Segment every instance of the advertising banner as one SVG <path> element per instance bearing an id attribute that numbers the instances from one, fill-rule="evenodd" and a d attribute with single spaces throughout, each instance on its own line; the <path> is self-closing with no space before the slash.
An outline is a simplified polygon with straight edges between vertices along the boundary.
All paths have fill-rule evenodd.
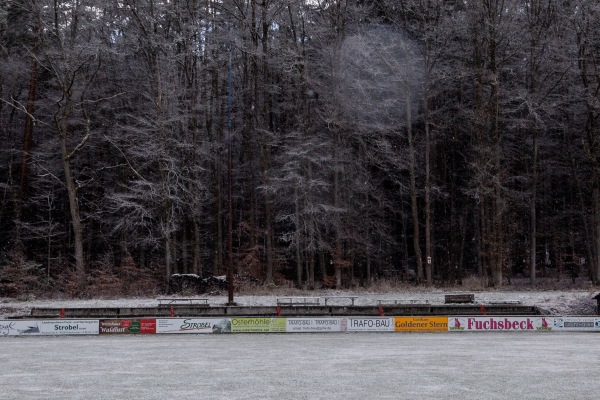
<path id="1" fill-rule="evenodd" d="M 57 319 L 55 320 L 46 320 L 41 322 L 40 326 L 41 334 L 44 335 L 77 335 L 81 334 L 86 335 L 97 335 L 99 332 L 99 320 L 69 320 Z"/>
<path id="2" fill-rule="evenodd" d="M 394 317 L 394 323 L 395 331 L 400 332 L 448 332 L 448 317 Z"/>
<path id="3" fill-rule="evenodd" d="M 261 333 L 282 332 L 286 332 L 286 318 L 231 318 L 231 332 L 238 333 Z"/>
<path id="4" fill-rule="evenodd" d="M 522 317 L 500 316 L 490 316 L 488 317 L 448 317 L 448 331 L 551 331 L 553 328 L 553 318 L 549 317 Z"/>
<path id="5" fill-rule="evenodd" d="M 201 334 L 214 333 L 226 333 L 231 332 L 231 321 L 227 318 L 214 319 L 204 318 L 175 318 L 171 319 L 157 319 L 156 332 L 158 334 L 163 334 L 180 333 L 184 334 L 195 333 Z"/>
<path id="6" fill-rule="evenodd" d="M 596 317 L 554 317 L 553 330 L 564 331 L 600 331 L 600 318 Z"/>
<path id="7" fill-rule="evenodd" d="M 156 319 L 106 319 L 104 320 L 100 320 L 99 325 L 99 334 L 156 334 Z"/>
<path id="8" fill-rule="evenodd" d="M 287 332 L 337 332 L 346 331 L 347 325 L 347 318 L 287 318 Z"/>
<path id="9" fill-rule="evenodd" d="M 0 321 L 0 336 L 17 336 L 22 335 L 26 336 L 37 335 L 77 335 L 84 334 L 93 335 L 99 333 L 99 320 L 72 320 L 56 319 L 54 320 L 29 320 L 7 321 Z"/>
<path id="10" fill-rule="evenodd" d="M 41 335 L 41 331 L 40 327 L 43 321 L 38 321 L 30 320 L 26 321 L 16 320 L 0 320 L 0 336 L 7 336 L 30 335 Z"/>
<path id="11" fill-rule="evenodd" d="M 381 332 L 394 331 L 394 318 L 392 317 L 356 318 L 352 317 L 348 319 L 348 323 L 347 330 L 351 332 L 363 332 L 367 331 L 376 332 Z"/>

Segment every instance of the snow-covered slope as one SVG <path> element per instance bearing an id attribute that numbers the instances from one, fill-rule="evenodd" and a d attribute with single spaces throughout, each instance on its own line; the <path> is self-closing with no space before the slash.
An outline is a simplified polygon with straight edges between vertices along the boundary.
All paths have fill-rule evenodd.
<path id="1" fill-rule="evenodd" d="M 379 300 L 413 300 L 420 303 L 444 304 L 444 294 L 461 293 L 474 293 L 476 304 L 488 304 L 493 302 L 512 301 L 518 301 L 525 305 L 537 305 L 543 313 L 549 315 L 593 315 L 597 313 L 597 305 L 593 297 L 597 292 L 593 290 L 577 290 L 519 291 L 502 290 L 482 291 L 463 291 L 435 289 L 428 290 L 422 289 L 393 290 L 381 292 L 359 291 L 311 291 L 301 292 L 296 290 L 284 291 L 279 289 L 277 295 L 237 295 L 233 298 L 239 306 L 276 306 L 278 297 L 291 296 L 342 296 L 349 295 L 358 296 L 355 302 L 356 306 L 377 305 Z M 36 307 L 80 308 L 97 307 L 154 307 L 158 305 L 157 298 L 84 299 L 21 300 L 4 298 L 0 300 L 0 319 L 8 317 L 23 316 L 29 315 L 31 308 Z M 196 297 L 208 297 L 210 304 L 214 306 L 226 304 L 228 300 L 226 295 L 218 295 L 206 296 L 202 295 Z M 329 300 L 327 304 L 336 305 L 349 304 L 348 300 L 341 299 L 337 300 Z"/>

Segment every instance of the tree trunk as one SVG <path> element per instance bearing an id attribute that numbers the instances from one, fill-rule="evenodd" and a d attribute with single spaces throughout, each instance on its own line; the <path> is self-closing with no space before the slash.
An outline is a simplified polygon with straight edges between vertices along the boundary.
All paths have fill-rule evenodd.
<path id="1" fill-rule="evenodd" d="M 538 134 L 537 129 L 534 131 L 533 144 L 533 165 L 532 189 L 530 209 L 531 226 L 530 237 L 530 283 L 534 286 L 536 283 L 536 278 L 537 256 L 536 252 L 537 244 L 537 213 L 536 209 L 537 191 L 538 169 Z"/>
<path id="2" fill-rule="evenodd" d="M 315 258 L 315 253 L 311 252 L 310 256 L 308 272 L 308 278 L 307 276 L 308 282 L 308 288 L 311 290 L 315 289 L 315 265 L 316 261 Z"/>
<path id="3" fill-rule="evenodd" d="M 21 245 L 21 226 L 22 210 L 24 203 L 28 198 L 29 186 L 29 167 L 31 159 L 31 154 L 33 138 L 33 117 L 35 102 L 37 79 L 37 71 L 38 65 L 37 58 L 33 57 L 31 68 L 25 119 L 23 138 L 23 147 L 20 171 L 19 193 L 19 197 L 15 205 L 15 212 L 16 230 L 15 241 L 18 247 Z M 38 35 L 35 35 L 32 52 L 36 51 L 38 40 Z"/>
<path id="4" fill-rule="evenodd" d="M 182 273 L 186 274 L 190 273 L 190 270 L 188 256 L 188 241 L 187 224 L 183 224 L 182 230 L 181 247 L 181 252 L 182 268 L 181 266 Z"/>
<path id="5" fill-rule="evenodd" d="M 408 143 L 409 147 L 410 177 L 411 199 L 411 208 L 413 228 L 413 247 L 415 254 L 415 259 L 417 270 L 417 279 L 419 283 L 423 283 L 424 279 L 422 256 L 420 245 L 420 229 L 419 222 L 416 179 L 416 161 L 412 129 L 412 114 L 410 97 L 411 95 L 407 81 L 406 97 L 407 129 Z"/>
<path id="6" fill-rule="evenodd" d="M 166 233 L 164 239 L 165 261 L 165 277 L 167 281 L 168 281 L 173 273 L 173 260 L 172 247 L 171 233 Z"/>
<path id="7" fill-rule="evenodd" d="M 594 284 L 598 285 L 600 282 L 600 190 L 597 186 L 594 190 L 595 220 L 595 226 L 596 230 L 595 243 L 596 256 L 595 263 L 595 277 Z"/>
<path id="8" fill-rule="evenodd" d="M 217 105 L 220 94 L 219 85 L 216 77 L 213 81 L 213 95 L 211 96 L 212 110 L 217 112 L 219 121 L 216 128 L 216 142 L 214 146 L 214 156 L 212 164 L 212 169 L 214 197 L 213 242 L 213 266 L 212 273 L 218 275 L 222 273 L 224 264 L 223 245 L 223 204 L 224 200 L 223 195 L 222 171 L 223 157 L 222 145 L 223 143 L 223 130 L 222 126 L 223 116 L 223 109 Z M 209 131 L 213 129 L 211 122 L 207 122 Z"/>
<path id="9" fill-rule="evenodd" d="M 369 287 L 370 287 L 372 283 L 371 266 L 371 257 L 369 256 L 367 256 L 366 265 L 366 278 L 365 276 L 366 282 L 366 286 Z"/>
<path id="10" fill-rule="evenodd" d="M 68 120 L 72 108 L 71 99 L 67 97 L 67 101 L 65 105 L 61 116 L 55 115 L 55 125 L 60 136 L 63 171 L 65 175 L 65 185 L 67 190 L 69 202 L 69 207 L 73 232 L 75 255 L 75 265 L 78 294 L 82 295 L 85 288 L 85 271 L 83 241 L 83 231 L 80 210 L 77 195 L 77 186 L 73 174 L 71 163 L 71 156 L 68 146 L 68 133 L 69 129 Z"/>
<path id="11" fill-rule="evenodd" d="M 295 186 L 294 191 L 295 215 L 295 236 L 296 244 L 295 248 L 296 256 L 296 286 L 301 289 L 302 286 L 302 264 L 300 242 L 301 233 L 300 228 L 300 218 L 299 205 L 298 188 L 299 187 Z"/>
<path id="12" fill-rule="evenodd" d="M 425 135 L 426 139 L 425 162 L 425 258 L 426 262 L 425 269 L 426 281 L 428 286 L 433 286 L 433 261 L 431 249 L 431 206 L 430 193 L 431 189 L 430 174 L 430 151 L 431 153 L 430 133 L 428 117 L 428 105 L 425 105 L 426 109 L 425 124 Z M 428 100 L 426 97 L 425 101 L 427 104 Z"/>
<path id="13" fill-rule="evenodd" d="M 201 277 L 203 276 L 202 266 L 201 261 L 201 235 L 200 231 L 199 222 L 194 218 L 194 227 L 193 260 L 193 264 L 192 273 L 196 274 Z"/>
<path id="14" fill-rule="evenodd" d="M 270 201 L 268 198 L 267 192 L 265 192 L 265 218 L 266 230 L 265 234 L 266 246 L 266 274 L 265 283 L 268 285 L 274 285 L 273 268 L 273 246 L 272 239 L 273 235 L 272 230 L 272 221 Z"/>
<path id="15" fill-rule="evenodd" d="M 341 263 L 342 259 L 341 232 L 342 227 L 340 214 L 336 211 L 335 218 L 335 244 L 333 258 L 335 277 L 335 286 L 338 290 L 342 285 L 342 278 Z M 339 146 L 341 146 L 341 141 L 339 132 L 335 132 L 334 155 L 334 161 L 337 167 L 334 172 L 334 206 L 338 211 L 341 207 L 340 190 L 340 171 Z"/>
<path id="16" fill-rule="evenodd" d="M 324 250 L 321 249 L 319 252 L 319 263 L 321 267 L 322 279 L 323 283 L 324 282 L 326 281 L 328 276 L 327 273 L 326 259 Z"/>

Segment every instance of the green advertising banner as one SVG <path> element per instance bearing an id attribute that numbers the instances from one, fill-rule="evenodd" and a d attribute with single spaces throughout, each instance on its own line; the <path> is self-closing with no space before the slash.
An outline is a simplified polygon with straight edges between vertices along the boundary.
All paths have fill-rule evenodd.
<path id="1" fill-rule="evenodd" d="M 286 318 L 231 318 L 231 333 L 263 333 L 286 332 Z"/>

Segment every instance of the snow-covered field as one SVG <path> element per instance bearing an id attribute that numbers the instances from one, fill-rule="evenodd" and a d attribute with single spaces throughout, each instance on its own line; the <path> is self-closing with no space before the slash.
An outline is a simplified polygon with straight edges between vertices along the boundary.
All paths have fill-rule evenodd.
<path id="1" fill-rule="evenodd" d="M 485 332 L 479 333 L 400 334 L 396 333 L 313 334 L 155 335 L 3 337 L 0 343 L 0 400 L 25 399 L 117 399 L 128 398 L 151 399 L 192 398 L 215 399 L 361 399 L 432 399 L 454 397 L 465 399 L 594 399 L 598 397 L 597 363 L 600 358 L 597 333 L 528 333 Z M 517 300 L 526 305 L 536 305 L 547 315 L 596 315 L 595 290 L 565 290 L 531 291 L 524 290 L 474 291 L 476 304 Z M 375 305 L 382 299 L 415 300 L 432 304 L 444 304 L 444 295 L 458 291 L 414 289 L 378 292 L 342 291 L 281 292 L 275 295 L 243 295 L 234 297 L 239 305 L 276 305 L 277 297 L 292 296 L 357 296 L 356 305 Z M 157 298 L 20 300 L 0 298 L 0 318 L 28 315 L 32 307 L 156 307 Z M 209 297 L 210 305 L 225 305 L 228 299 L 223 295 Z M 346 305 L 348 300 L 337 300 Z"/>
<path id="2" fill-rule="evenodd" d="M 269 334 L 207 335 L 71 336 L 5 337 L 0 344 L 0 400 L 63 399 L 242 399 L 247 400 L 280 399 L 292 400 L 309 399 L 426 399 L 455 398 L 479 400 L 492 399 L 598 399 L 597 363 L 600 358 L 597 333 L 480 333 L 400 334 L 396 333 L 312 334 L 285 335 Z"/>
<path id="3" fill-rule="evenodd" d="M 475 294 L 475 302 L 481 304 L 511 300 L 520 302 L 525 305 L 536 305 L 547 315 L 594 315 L 597 311 L 596 301 L 592 297 L 599 291 L 595 290 L 577 290 L 519 291 L 495 290 L 491 291 L 468 291 Z M 317 296 L 353 295 L 358 296 L 355 305 L 378 305 L 378 300 L 387 299 L 416 300 L 420 302 L 434 304 L 444 304 L 444 294 L 457 293 L 456 291 L 439 289 L 423 290 L 412 289 L 381 292 L 377 293 L 365 291 L 321 291 L 299 292 L 283 292 L 279 295 L 236 295 L 234 299 L 238 305 L 253 305 L 276 306 L 278 297 L 293 295 Z M 36 307 L 55 307 L 60 308 L 75 307 L 79 308 L 96 307 L 155 307 L 158 303 L 157 298 L 122 298 L 118 299 L 99 299 L 79 300 L 65 299 L 20 301 L 15 299 L 0 299 L 0 319 L 9 317 L 29 315 L 31 308 Z M 210 304 L 214 306 L 227 304 L 227 296 L 220 296 L 208 296 Z M 338 300 L 339 304 L 348 304 L 347 300 Z M 335 305 L 337 301 L 330 301 L 327 303 Z"/>

